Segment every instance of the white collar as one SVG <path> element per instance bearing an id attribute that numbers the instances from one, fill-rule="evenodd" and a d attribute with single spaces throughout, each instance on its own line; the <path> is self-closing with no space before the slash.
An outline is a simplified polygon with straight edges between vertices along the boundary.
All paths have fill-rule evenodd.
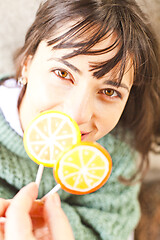
<path id="1" fill-rule="evenodd" d="M 23 136 L 23 132 L 21 127 L 17 105 L 18 100 L 21 89 L 21 87 L 16 83 L 15 79 L 8 79 L 4 84 L 0 86 L 0 108 L 7 122 L 8 122 L 12 129 L 13 129 L 21 136 Z"/>

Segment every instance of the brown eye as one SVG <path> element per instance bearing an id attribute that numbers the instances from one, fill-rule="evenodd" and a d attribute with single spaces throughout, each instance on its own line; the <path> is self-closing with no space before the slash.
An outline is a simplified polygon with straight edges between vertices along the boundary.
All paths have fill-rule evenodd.
<path id="1" fill-rule="evenodd" d="M 59 76 L 63 78 L 66 78 L 69 74 L 65 71 L 61 70 L 57 70 Z"/>
<path id="2" fill-rule="evenodd" d="M 104 95 L 104 96 L 112 98 L 119 97 L 121 99 L 122 98 L 121 93 L 113 89 L 107 88 L 105 89 L 101 89 L 99 92 L 99 93 Z"/>
<path id="3" fill-rule="evenodd" d="M 58 77 L 60 77 L 58 78 L 64 81 L 65 80 L 69 81 L 68 80 L 72 83 L 74 83 L 74 80 L 72 76 L 68 71 L 62 69 L 59 69 L 51 71 Z"/>
<path id="4" fill-rule="evenodd" d="M 103 91 L 105 95 L 109 96 L 113 96 L 115 94 L 115 90 L 111 89 L 104 89 Z"/>
<path id="5" fill-rule="evenodd" d="M 55 70 L 53 71 L 56 75 L 62 79 L 67 80 L 71 80 L 72 82 L 72 77 L 70 73 L 69 74 L 66 70 L 60 69 Z"/>

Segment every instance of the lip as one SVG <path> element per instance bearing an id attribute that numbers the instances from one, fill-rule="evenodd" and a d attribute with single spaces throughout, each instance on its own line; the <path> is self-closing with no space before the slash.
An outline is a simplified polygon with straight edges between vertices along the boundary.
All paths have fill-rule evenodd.
<path id="1" fill-rule="evenodd" d="M 85 140 L 83 139 L 85 138 L 91 133 L 89 132 L 81 132 L 81 140 Z"/>

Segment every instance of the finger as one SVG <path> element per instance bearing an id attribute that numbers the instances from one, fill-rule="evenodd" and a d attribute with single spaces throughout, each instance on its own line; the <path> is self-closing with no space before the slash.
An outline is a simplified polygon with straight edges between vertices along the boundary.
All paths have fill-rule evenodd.
<path id="1" fill-rule="evenodd" d="M 30 213 L 31 217 L 41 218 L 42 216 L 44 205 L 44 201 L 40 200 L 35 200 L 32 205 L 32 207 Z"/>
<path id="2" fill-rule="evenodd" d="M 0 240 L 3 240 L 4 238 L 4 230 L 5 222 L 6 218 L 4 218 L 5 214 L 5 213 L 7 209 L 10 204 L 10 200 L 0 199 Z"/>
<path id="3" fill-rule="evenodd" d="M 48 196 L 45 202 L 44 211 L 46 220 L 48 224 L 49 229 L 53 240 L 64 240 L 68 239 L 70 240 L 74 240 L 74 239 L 71 227 L 67 218 L 60 205 L 60 199 L 58 195 L 59 194 L 52 194 Z M 63 232 L 62 230 L 63 228 Z"/>
<path id="4" fill-rule="evenodd" d="M 4 240 L 4 224 L 3 226 L 0 222 L 0 239 L 3 240 Z"/>
<path id="5" fill-rule="evenodd" d="M 21 209 L 24 210 L 24 208 L 26 212 L 29 212 L 32 206 L 33 202 L 37 197 L 38 193 L 38 188 L 36 184 L 37 183 L 31 183 L 21 189 L 18 193 L 13 199 L 11 203 L 12 204 L 10 205 L 15 207 L 15 211 L 17 209 L 19 210 Z M 12 207 L 12 211 L 14 211 L 14 208 Z"/>
<path id="6" fill-rule="evenodd" d="M 29 213 L 32 207 L 33 202 L 37 197 L 38 193 L 38 189 L 36 184 L 35 183 L 31 183 L 20 190 L 19 192 L 12 201 L 12 202 L 7 211 L 6 214 L 7 219 L 5 227 L 6 240 L 16 239 L 17 240 L 29 240 L 34 239 L 32 232 L 32 223 L 30 218 Z"/>
<path id="7" fill-rule="evenodd" d="M 0 199 L 0 239 L 3 240 L 4 238 L 4 228 L 5 222 L 3 217 L 4 217 L 6 209 L 8 208 L 9 203 L 4 199 Z"/>
<path id="8" fill-rule="evenodd" d="M 7 200 L 0 198 L 0 217 L 4 217 L 5 215 L 5 213 L 7 209 L 10 204 L 10 201 L 12 200 Z"/>

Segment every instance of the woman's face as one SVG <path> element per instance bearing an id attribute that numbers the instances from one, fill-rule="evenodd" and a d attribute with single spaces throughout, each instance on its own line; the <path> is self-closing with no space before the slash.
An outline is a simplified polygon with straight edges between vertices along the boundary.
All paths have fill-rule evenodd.
<path id="1" fill-rule="evenodd" d="M 28 81 L 26 91 L 20 106 L 20 121 L 24 130 L 28 124 L 37 114 L 46 110 L 56 110 L 61 111 L 71 116 L 78 124 L 81 132 L 83 141 L 96 141 L 111 131 L 118 122 L 126 104 L 132 84 L 133 76 L 133 69 L 129 63 L 127 67 L 120 86 L 117 86 L 116 80 L 112 77 L 111 72 L 99 79 L 93 76 L 91 69 L 92 64 L 105 61 L 113 57 L 116 53 L 117 49 L 101 55 L 79 55 L 63 61 L 63 56 L 73 51 L 73 49 L 59 49 L 53 50 L 51 46 L 47 46 L 46 42 L 42 40 L 33 58 L 30 55 L 24 67 L 24 74 Z M 111 44 L 114 40 L 114 36 L 111 35 L 110 37 L 95 45 L 92 49 L 102 49 Z"/>

